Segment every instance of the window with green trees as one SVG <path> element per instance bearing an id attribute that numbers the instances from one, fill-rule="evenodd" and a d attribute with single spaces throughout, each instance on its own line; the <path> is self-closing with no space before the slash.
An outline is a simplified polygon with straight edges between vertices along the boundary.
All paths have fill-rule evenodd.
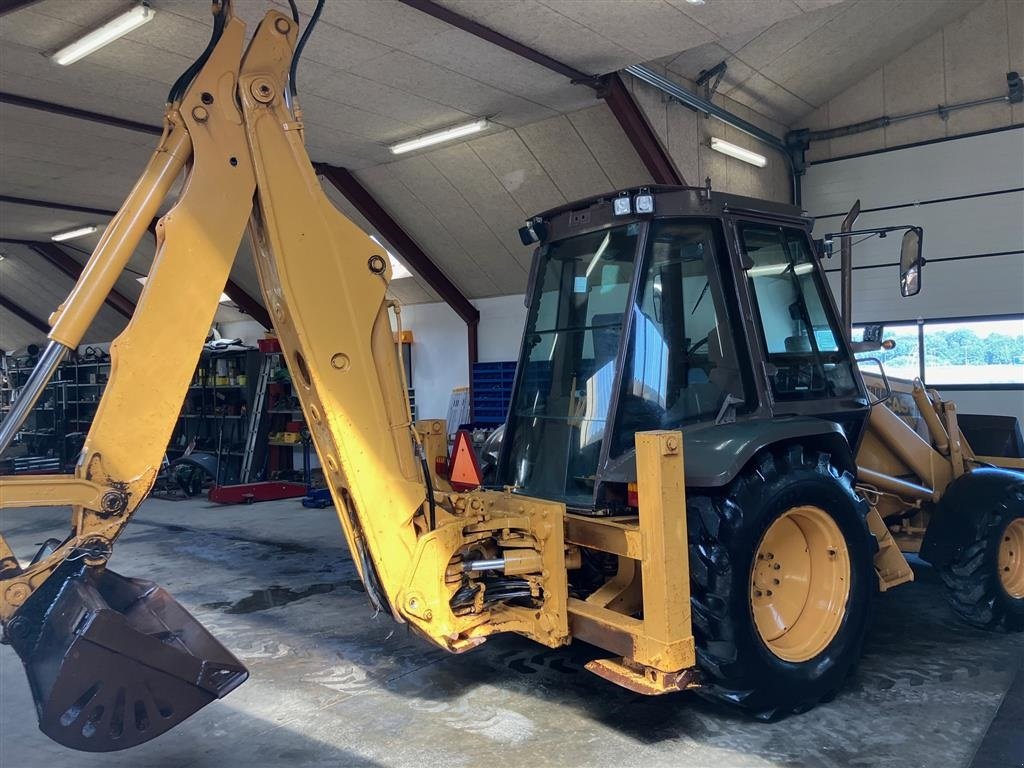
<path id="1" fill-rule="evenodd" d="M 1024 316 L 1013 319 L 989 320 L 975 320 L 959 322 L 925 322 L 923 329 L 924 355 L 924 380 L 929 386 L 982 384 L 1024 384 Z"/>
<path id="2" fill-rule="evenodd" d="M 892 350 L 880 350 L 866 356 L 881 359 L 888 376 L 907 379 L 920 377 L 930 386 L 1024 386 L 1024 315 L 998 318 L 953 320 L 927 320 L 917 323 L 894 323 L 885 325 L 883 339 L 895 341 L 896 345 Z"/>

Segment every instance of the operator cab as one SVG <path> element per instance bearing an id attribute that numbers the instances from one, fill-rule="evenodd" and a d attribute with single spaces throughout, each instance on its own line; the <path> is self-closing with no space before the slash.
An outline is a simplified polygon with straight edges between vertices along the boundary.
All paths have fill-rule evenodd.
<path id="1" fill-rule="evenodd" d="M 715 484 L 714 478 L 700 479 L 694 452 L 727 450 L 734 430 L 722 430 L 724 424 L 812 415 L 840 424 L 850 443 L 857 443 L 869 405 L 810 237 L 811 222 L 795 207 L 689 187 L 655 187 L 619 192 L 556 209 L 532 218 L 520 235 L 537 244 L 527 295 L 528 313 L 512 401 L 498 465 L 497 481 L 527 495 L 561 500 L 574 509 L 610 511 L 625 504 L 627 483 L 635 481 L 634 437 L 638 431 L 682 428 L 687 440 L 687 483 Z"/>

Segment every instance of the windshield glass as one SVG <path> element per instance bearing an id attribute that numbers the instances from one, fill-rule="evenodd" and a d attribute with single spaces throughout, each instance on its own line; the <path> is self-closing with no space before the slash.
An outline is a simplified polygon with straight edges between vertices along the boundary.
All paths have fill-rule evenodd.
<path id="1" fill-rule="evenodd" d="M 839 343 L 839 330 L 827 311 L 823 283 L 814 265 L 805 231 L 764 224 L 746 223 L 740 228 L 745 258 L 745 271 L 752 287 L 767 349 L 771 384 L 776 400 L 799 400 L 853 396 L 857 390 L 849 357 Z"/>
<path id="2" fill-rule="evenodd" d="M 618 228 L 586 234 L 551 244 L 539 258 L 537 284 L 526 325 L 517 391 L 512 402 L 506 436 L 509 445 L 503 476 L 522 493 L 589 506 L 592 502 L 594 480 L 614 388 L 617 355 L 633 273 L 639 226 L 634 223 Z"/>
<path id="3" fill-rule="evenodd" d="M 623 378 L 623 392 L 619 407 L 610 456 L 616 456 L 633 447 L 637 431 L 673 428 L 698 421 L 714 419 L 728 394 L 745 401 L 744 384 L 726 320 L 724 301 L 715 270 L 715 238 L 711 225 L 703 221 L 669 219 L 654 223 L 650 237 L 649 253 L 633 312 L 632 327 Z"/>

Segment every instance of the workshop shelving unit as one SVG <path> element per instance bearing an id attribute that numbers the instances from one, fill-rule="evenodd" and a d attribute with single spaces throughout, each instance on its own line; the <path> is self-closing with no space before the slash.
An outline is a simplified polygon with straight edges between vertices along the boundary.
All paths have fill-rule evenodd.
<path id="1" fill-rule="evenodd" d="M 301 454 L 296 457 L 295 451 L 304 449 L 300 433 L 305 429 L 303 412 L 293 391 L 285 356 L 279 350 L 265 353 L 270 365 L 270 372 L 265 406 L 266 458 L 262 479 L 303 481 L 301 469 Z"/>
<path id="2" fill-rule="evenodd" d="M 260 353 L 256 350 L 241 349 L 218 351 L 203 350 L 192 381 L 187 391 L 167 452 L 171 461 L 183 455 L 194 442 L 194 450 L 218 455 L 218 484 L 239 483 L 249 422 L 249 408 L 253 401 L 260 362 Z"/>
<path id="3" fill-rule="evenodd" d="M 10 378 L 8 374 L 8 367 L 13 365 L 13 360 L 0 351 L 0 419 L 10 410 L 13 403 L 14 394 Z"/>
<path id="4" fill-rule="evenodd" d="M 110 372 L 110 360 L 97 356 L 91 358 L 68 360 L 60 365 L 18 433 L 13 447 L 3 459 L 1 471 L 13 474 L 28 472 L 59 472 L 71 470 L 91 425 Z M 7 415 L 34 368 L 34 357 L 6 357 L 4 370 L 5 386 L 0 389 L 0 414 Z"/>

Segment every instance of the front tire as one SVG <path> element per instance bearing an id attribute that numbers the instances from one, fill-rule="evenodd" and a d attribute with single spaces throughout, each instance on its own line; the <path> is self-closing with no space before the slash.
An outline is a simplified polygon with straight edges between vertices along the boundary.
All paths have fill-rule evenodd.
<path id="1" fill-rule="evenodd" d="M 861 656 L 875 589 L 873 558 L 877 545 L 866 524 L 867 505 L 854 493 L 852 476 L 831 466 L 827 454 L 806 454 L 801 446 L 790 446 L 775 453 L 764 453 L 720 495 L 692 495 L 688 503 L 692 612 L 698 664 L 702 673 L 703 695 L 738 707 L 759 718 L 768 720 L 807 709 L 835 695 Z"/>
<path id="2" fill-rule="evenodd" d="M 983 508 L 977 509 L 971 529 L 969 543 L 960 550 L 954 559 L 940 570 L 941 577 L 948 590 L 949 602 L 955 613 L 968 624 L 984 629 L 1003 628 L 1011 632 L 1024 631 L 1024 480 L 1007 486 L 994 500 L 979 492 L 974 501 Z"/>

